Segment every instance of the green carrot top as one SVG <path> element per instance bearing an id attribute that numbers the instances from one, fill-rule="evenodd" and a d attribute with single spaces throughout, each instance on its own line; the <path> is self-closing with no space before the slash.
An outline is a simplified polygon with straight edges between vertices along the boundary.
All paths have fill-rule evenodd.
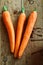
<path id="1" fill-rule="evenodd" d="M 7 11 L 8 9 L 6 5 L 3 6 L 3 11 Z"/>
<path id="2" fill-rule="evenodd" d="M 34 11 L 37 11 L 36 7 L 35 9 L 34 7 Z"/>
<path id="3" fill-rule="evenodd" d="M 24 13 L 25 11 L 23 0 L 21 0 L 21 12 Z"/>
<path id="4" fill-rule="evenodd" d="M 24 7 L 22 7 L 21 12 L 24 13 L 25 11 Z"/>

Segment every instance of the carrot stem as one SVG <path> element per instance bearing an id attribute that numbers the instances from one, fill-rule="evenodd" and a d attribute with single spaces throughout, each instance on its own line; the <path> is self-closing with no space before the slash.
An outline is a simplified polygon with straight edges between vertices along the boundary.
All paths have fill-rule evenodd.
<path id="1" fill-rule="evenodd" d="M 23 0 L 21 0 L 21 12 L 24 13 L 25 12 L 24 3 L 23 5 Z"/>
<path id="2" fill-rule="evenodd" d="M 34 11 L 37 11 L 36 7 L 35 9 L 34 7 Z"/>
<path id="3" fill-rule="evenodd" d="M 8 9 L 6 5 L 3 6 L 3 11 L 7 11 Z"/>

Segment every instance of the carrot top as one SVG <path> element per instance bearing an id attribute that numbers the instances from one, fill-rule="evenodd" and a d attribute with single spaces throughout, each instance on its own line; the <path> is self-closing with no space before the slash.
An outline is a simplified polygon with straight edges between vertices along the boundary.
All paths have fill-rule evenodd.
<path id="1" fill-rule="evenodd" d="M 22 7 L 21 12 L 24 13 L 25 11 L 24 7 Z"/>
<path id="2" fill-rule="evenodd" d="M 25 11 L 23 0 L 21 0 L 21 12 L 24 13 Z"/>
<path id="3" fill-rule="evenodd" d="M 3 6 L 3 11 L 7 11 L 8 9 L 6 5 Z"/>
<path id="4" fill-rule="evenodd" d="M 34 11 L 37 11 L 36 7 L 35 9 L 34 7 Z"/>

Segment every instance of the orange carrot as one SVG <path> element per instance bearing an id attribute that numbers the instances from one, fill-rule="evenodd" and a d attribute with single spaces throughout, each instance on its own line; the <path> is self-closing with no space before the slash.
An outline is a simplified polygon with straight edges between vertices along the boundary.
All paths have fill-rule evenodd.
<path id="1" fill-rule="evenodd" d="M 23 40 L 22 40 L 20 48 L 18 54 L 18 58 L 20 58 L 22 56 L 25 49 L 28 43 L 28 41 L 30 38 L 33 28 L 37 18 L 37 13 L 38 12 L 34 11 L 30 14 L 30 16 L 28 20 L 27 26 L 25 32 L 23 36 Z"/>
<path id="2" fill-rule="evenodd" d="M 26 16 L 24 12 L 24 9 L 21 10 L 23 10 L 19 17 L 18 22 L 16 33 L 16 40 L 15 49 L 14 56 L 17 57 L 17 54 L 19 49 L 21 38 L 23 30 L 23 28 L 26 18 Z"/>
<path id="3" fill-rule="evenodd" d="M 13 25 L 11 19 L 9 11 L 8 12 L 6 6 L 4 6 L 4 10 L 2 14 L 4 24 L 5 24 L 8 34 L 10 43 L 10 47 L 12 54 L 14 52 L 15 44 L 15 34 Z"/>

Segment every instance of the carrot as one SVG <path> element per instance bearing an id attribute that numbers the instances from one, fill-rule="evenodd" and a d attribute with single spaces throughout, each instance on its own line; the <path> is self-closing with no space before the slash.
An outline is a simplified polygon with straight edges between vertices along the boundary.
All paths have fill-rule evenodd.
<path id="1" fill-rule="evenodd" d="M 3 8 L 4 10 L 2 14 L 3 21 L 6 27 L 8 34 L 10 43 L 10 47 L 12 54 L 14 52 L 15 44 L 15 34 L 13 25 L 11 19 L 9 11 L 7 11 L 7 7 L 5 5 Z"/>
<path id="2" fill-rule="evenodd" d="M 26 18 L 26 16 L 24 12 L 24 8 L 22 8 L 22 12 L 19 17 L 17 26 L 16 33 L 16 40 L 15 49 L 14 56 L 17 57 L 17 55 L 19 48 L 21 40 L 22 32 L 23 32 L 23 28 Z"/>
<path id="3" fill-rule="evenodd" d="M 25 49 L 28 43 L 28 41 L 30 38 L 33 28 L 37 18 L 37 13 L 38 12 L 34 11 L 30 14 L 30 18 L 29 16 L 27 26 L 25 32 L 23 36 L 23 40 L 22 40 L 20 48 L 18 54 L 18 58 L 20 58 L 22 56 Z"/>

